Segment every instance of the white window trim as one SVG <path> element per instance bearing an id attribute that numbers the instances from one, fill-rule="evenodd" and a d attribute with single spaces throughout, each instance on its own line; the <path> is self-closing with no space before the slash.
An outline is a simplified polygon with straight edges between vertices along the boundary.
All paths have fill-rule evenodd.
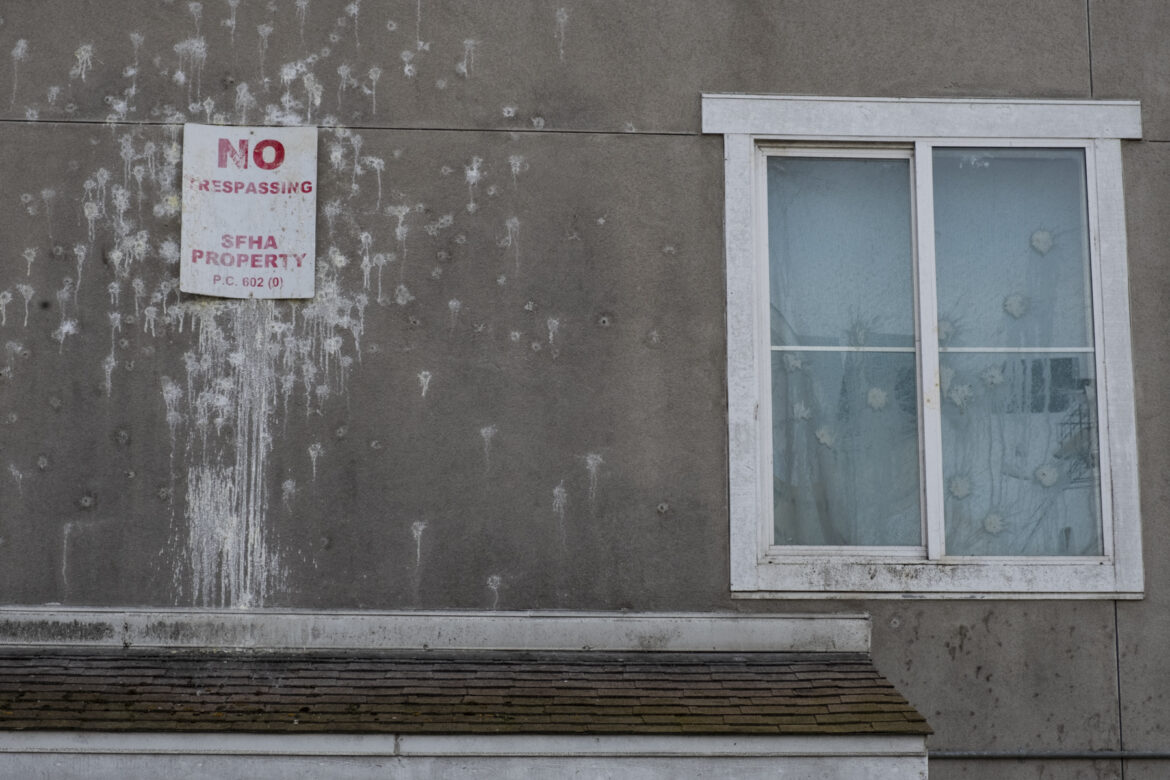
<path id="1" fill-rule="evenodd" d="M 706 94 L 702 98 L 703 132 L 725 135 L 725 238 L 727 302 L 731 587 L 734 596 L 749 598 L 934 598 L 1141 598 L 1143 578 L 1121 147 L 1120 140 L 1141 138 L 1140 103 L 1131 101 L 848 98 Z M 940 464 L 924 463 L 924 479 L 936 481 L 926 494 L 927 556 L 911 559 L 867 549 L 777 553 L 771 542 L 770 430 L 766 430 L 771 402 L 768 366 L 766 303 L 766 248 L 763 244 L 765 205 L 760 194 L 761 145 L 785 141 L 913 144 L 920 159 L 933 141 L 953 145 L 1021 145 L 1078 146 L 1085 149 L 1089 210 L 1093 303 L 1103 438 L 1101 445 L 1104 555 L 1093 557 L 939 557 L 931 547 L 942 531 Z M 914 197 L 917 221 L 933 224 L 930 165 L 917 165 Z M 921 401 L 925 407 L 939 405 L 937 351 L 923 349 L 922 376 L 933 376 Z M 937 340 L 933 299 L 919 311 L 923 337 Z"/>

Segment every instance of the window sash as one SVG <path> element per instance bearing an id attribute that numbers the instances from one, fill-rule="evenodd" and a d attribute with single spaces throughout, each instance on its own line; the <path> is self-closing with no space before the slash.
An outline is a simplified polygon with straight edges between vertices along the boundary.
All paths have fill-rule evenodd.
<path id="1" fill-rule="evenodd" d="M 1100 269 L 1095 145 L 1091 140 L 1055 138 L 1014 139 L 950 137 L 919 139 L 910 144 L 829 144 L 756 141 L 753 148 L 753 177 L 755 190 L 758 279 L 756 286 L 757 342 L 767 353 L 758 355 L 760 390 L 758 409 L 759 436 L 762 447 L 761 480 L 759 533 L 763 563 L 828 555 L 844 560 L 951 562 L 957 565 L 997 561 L 1019 564 L 1111 561 L 1114 554 L 1113 506 L 1107 495 L 1101 495 L 1100 508 L 1102 555 L 1069 556 L 1027 555 L 947 557 L 942 435 L 940 354 L 947 352 L 1093 352 L 1097 389 L 1096 400 L 1100 495 L 1110 483 L 1108 392 L 1104 360 L 1103 280 Z M 921 546 L 864 546 L 779 545 L 774 543 L 774 504 L 770 496 L 773 478 L 771 353 L 805 351 L 874 351 L 907 352 L 909 348 L 882 348 L 781 346 L 771 344 L 767 164 L 768 158 L 785 156 L 809 158 L 882 159 L 908 159 L 911 170 L 910 203 L 914 300 L 919 388 L 919 463 L 923 541 Z M 952 147 L 1003 148 L 1074 148 L 1084 152 L 1089 257 L 1088 270 L 1093 328 L 1093 347 L 1068 348 L 1059 346 L 1010 350 L 983 348 L 940 348 L 938 337 L 938 293 L 935 245 L 933 150 Z"/>

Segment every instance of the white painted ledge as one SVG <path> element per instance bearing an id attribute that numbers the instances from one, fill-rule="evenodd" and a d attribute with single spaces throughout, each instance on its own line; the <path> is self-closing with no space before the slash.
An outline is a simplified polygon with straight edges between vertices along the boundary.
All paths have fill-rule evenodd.
<path id="1" fill-rule="evenodd" d="M 427 757 L 450 756 L 557 756 L 615 756 L 702 757 L 737 756 L 771 757 L 792 756 L 917 756 L 925 754 L 924 737 L 905 735 L 861 736 L 736 736 L 700 735 L 688 736 L 484 735 L 438 735 L 382 734 L 377 735 L 149 733 L 129 734 L 0 731 L 0 754 L 7 753 L 281 756 L 408 756 Z"/>
<path id="2" fill-rule="evenodd" d="M 775 137 L 864 138 L 896 137 L 901 138 L 1105 138 L 1132 139 L 1141 138 L 1141 114 L 1139 101 L 1113 100 L 898 98 L 875 98 L 731 94 L 703 94 L 702 99 L 703 133 L 746 134 Z"/>
<path id="3" fill-rule="evenodd" d="M 855 614 L 626 613 L 538 611 L 528 612 L 319 612 L 264 610 L 181 610 L 0 607 L 0 646 L 219 648 L 282 650 L 429 650 L 753 652 L 869 652 L 870 628 L 868 616 Z"/>
<path id="4" fill-rule="evenodd" d="M 222 735 L 85 735 L 83 744 L 54 735 L 18 734 L 14 737 L 40 749 L 23 749 L 10 742 L 0 743 L 0 777 L 50 777 L 61 780 L 120 780 L 168 777 L 203 778 L 246 777 L 252 780 L 318 780 L 323 777 L 344 777 L 348 780 L 432 780 L 437 777 L 506 778 L 513 780 L 546 780 L 555 776 L 591 780 L 634 777 L 644 780 L 675 780 L 692 777 L 733 777 L 742 780 L 857 780 L 925 780 L 928 771 L 924 737 L 674 737 L 487 737 L 468 740 L 464 737 L 338 737 L 243 735 L 229 741 Z"/>

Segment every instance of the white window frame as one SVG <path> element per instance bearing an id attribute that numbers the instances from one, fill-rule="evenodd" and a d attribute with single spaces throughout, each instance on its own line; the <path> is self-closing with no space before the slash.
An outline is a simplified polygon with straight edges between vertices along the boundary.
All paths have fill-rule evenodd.
<path id="1" fill-rule="evenodd" d="M 854 98 L 724 94 L 702 95 L 703 132 L 724 134 L 731 586 L 733 596 L 751 598 L 1141 598 L 1143 580 L 1121 141 L 1141 138 L 1140 103 L 1133 101 Z M 1085 151 L 1093 309 L 1099 412 L 1103 555 L 1071 557 L 1043 556 L 982 557 L 945 555 L 941 462 L 930 442 L 940 440 L 940 409 L 936 303 L 933 295 L 919 301 L 920 412 L 925 452 L 923 459 L 925 545 L 920 549 L 774 547 L 772 543 L 771 396 L 764 163 L 767 148 L 787 143 L 898 144 L 914 148 L 913 206 L 918 289 L 934 290 L 932 146 L 1028 146 L 1081 148 Z"/>

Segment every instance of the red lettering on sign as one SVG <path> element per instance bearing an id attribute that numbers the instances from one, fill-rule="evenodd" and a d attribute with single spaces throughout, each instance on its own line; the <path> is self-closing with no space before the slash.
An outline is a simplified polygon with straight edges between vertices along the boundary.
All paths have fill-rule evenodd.
<path id="1" fill-rule="evenodd" d="M 247 168 L 247 164 L 248 144 L 247 140 L 241 139 L 238 143 L 238 149 L 233 148 L 230 139 L 220 138 L 218 148 L 218 167 L 222 168 L 226 167 L 229 155 L 238 168 Z"/>
<path id="2" fill-rule="evenodd" d="M 270 139 L 266 139 L 257 143 L 253 151 L 253 160 L 256 166 L 265 170 L 273 170 L 278 167 L 283 163 L 285 156 L 285 147 L 278 141 Z M 264 151 L 271 148 L 273 152 L 271 161 L 266 161 Z"/>

